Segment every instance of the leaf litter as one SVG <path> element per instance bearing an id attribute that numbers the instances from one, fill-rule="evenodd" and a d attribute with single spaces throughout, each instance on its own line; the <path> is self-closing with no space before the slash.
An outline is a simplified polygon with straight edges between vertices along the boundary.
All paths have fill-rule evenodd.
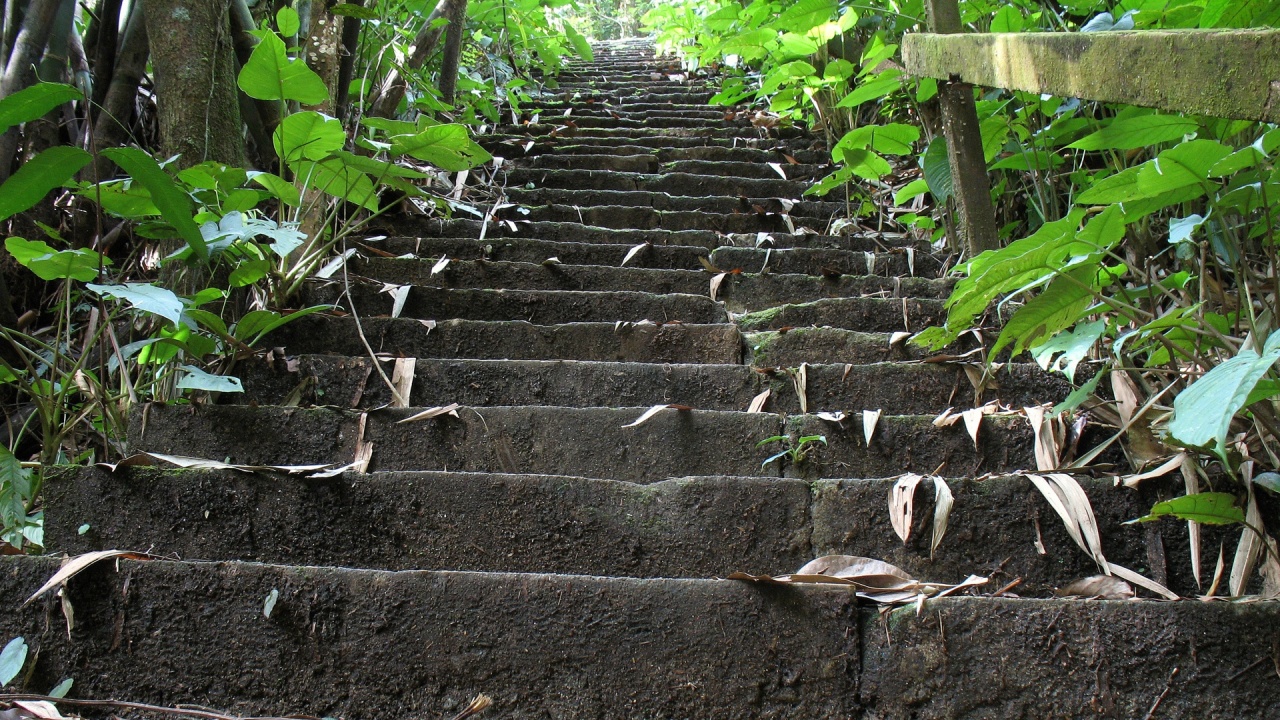
<path id="1" fill-rule="evenodd" d="M 777 576 L 759 575 L 737 572 L 730 574 L 727 579 L 787 585 L 814 584 L 847 586 L 855 589 L 857 597 L 883 604 L 901 604 L 919 600 L 920 595 L 942 597 L 970 587 L 974 587 L 987 583 L 987 578 L 974 575 L 957 584 L 948 584 L 919 581 L 898 567 L 882 561 L 864 557 L 847 555 L 827 555 L 808 562 L 795 573 Z"/>

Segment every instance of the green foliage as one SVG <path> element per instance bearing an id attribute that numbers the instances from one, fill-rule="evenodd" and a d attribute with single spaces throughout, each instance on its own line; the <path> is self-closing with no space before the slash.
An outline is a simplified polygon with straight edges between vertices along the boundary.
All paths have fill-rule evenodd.
<path id="1" fill-rule="evenodd" d="M 6 686 L 14 680 L 20 673 L 25 664 L 29 648 L 22 637 L 16 637 L 9 641 L 0 652 L 0 687 Z"/>
<path id="2" fill-rule="evenodd" d="M 1155 504 L 1149 514 L 1134 522 L 1149 522 L 1167 517 L 1207 524 L 1220 525 L 1245 524 L 1245 512 L 1237 503 L 1235 496 L 1227 493 L 1215 492 L 1195 493 Z"/>
<path id="3" fill-rule="evenodd" d="M 794 439 L 786 435 L 777 435 L 765 439 L 757 443 L 755 447 L 762 447 L 769 444 L 777 443 L 783 447 L 781 451 L 769 457 L 762 462 L 761 469 L 773 462 L 786 457 L 792 465 L 801 465 L 806 461 L 811 451 L 819 444 L 828 445 L 826 437 L 821 435 L 813 435 L 803 436 Z"/>

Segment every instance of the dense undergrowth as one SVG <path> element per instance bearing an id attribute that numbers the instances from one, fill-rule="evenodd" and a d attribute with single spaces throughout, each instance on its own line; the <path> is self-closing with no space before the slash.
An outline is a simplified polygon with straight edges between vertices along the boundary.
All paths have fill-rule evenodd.
<path id="1" fill-rule="evenodd" d="M 1261 527 L 1253 488 L 1275 489 L 1280 460 L 1279 384 L 1273 365 L 1280 355 L 1276 227 L 1280 180 L 1274 160 L 1280 132 L 1271 124 L 1176 114 L 1137 107 L 977 88 L 977 109 L 1004 248 L 961 260 L 945 324 L 917 334 L 911 341 L 938 352 L 974 335 L 982 342 L 984 362 L 993 374 L 1004 362 L 1030 359 L 1075 381 L 1079 390 L 1045 414 L 1037 433 L 1051 449 L 1039 455 L 1039 470 L 1087 470 L 1104 449 L 1119 441 L 1133 467 L 1116 472 L 1134 483 L 1181 470 L 1188 496 L 1173 505 L 1175 516 Z M 847 200 L 851 215 L 832 224 L 832 233 L 855 228 L 864 215 L 940 242 L 955 235 L 951 179 L 933 80 L 910 79 L 899 62 L 898 45 L 904 33 L 925 30 L 925 8 L 921 0 L 804 0 L 794 3 L 681 0 L 653 8 L 645 18 L 663 48 L 679 54 L 689 67 L 714 67 L 726 78 L 714 102 L 747 107 L 759 124 L 803 124 L 825 134 L 836 171 L 808 192 Z M 1270 26 L 1280 20 L 1280 5 L 1242 0 L 1133 0 L 1113 4 L 1084 0 L 1056 3 L 959 1 L 966 32 L 1074 32 Z M 1087 423 L 1111 428 L 1112 439 L 1091 451 L 1076 453 L 1071 441 Z M 1199 492 L 1205 486 L 1240 493 L 1242 507 Z M 1256 556 L 1263 541 L 1246 529 L 1246 556 Z M 1232 592 L 1243 587 L 1233 571 Z"/>

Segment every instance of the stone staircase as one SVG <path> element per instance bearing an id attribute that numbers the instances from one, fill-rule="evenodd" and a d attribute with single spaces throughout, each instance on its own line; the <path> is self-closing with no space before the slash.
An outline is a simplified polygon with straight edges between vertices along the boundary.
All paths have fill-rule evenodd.
<path id="1" fill-rule="evenodd" d="M 48 547 L 71 554 L 110 548 L 153 552 L 167 560 L 102 562 L 76 577 L 60 602 L 53 594 L 17 609 L 59 566 L 56 558 L 2 558 L 0 641 L 21 633 L 39 654 L 30 686 L 42 690 L 72 676 L 72 696 L 208 706 L 246 715 L 299 713 L 348 718 L 449 718 L 480 692 L 494 697 L 493 718 L 881 718 L 1280 717 L 1280 629 L 1270 604 L 1058 600 L 1052 590 L 1098 571 L 1020 470 L 1035 468 L 1032 431 L 1023 417 L 984 418 L 975 447 L 963 424 L 935 426 L 938 413 L 995 398 L 1013 408 L 1060 400 L 1069 387 L 1029 366 L 1010 364 L 981 399 L 959 364 L 930 361 L 893 337 L 939 320 L 951 282 L 938 278 L 946 261 L 909 236 L 822 234 L 839 204 L 800 198 L 824 167 L 820 142 L 797 130 L 762 132 L 705 104 L 713 92 L 702 82 L 676 82 L 643 42 L 600 45 L 595 62 L 572 65 L 535 123 L 500 128 L 485 143 L 516 166 L 505 177 L 509 209 L 491 221 L 399 219 L 376 246 L 391 255 L 352 261 L 349 297 L 342 283 L 310 287 L 307 302 L 335 302 L 362 315 L 308 316 L 269 340 L 286 353 L 238 367 L 249 391 L 239 404 L 148 406 L 132 418 L 131 449 L 255 465 L 369 462 L 366 471 L 323 477 L 201 469 L 101 468 L 63 472 L 46 486 Z M 973 573 L 991 578 L 977 593 L 888 610 L 860 603 L 845 588 L 773 586 L 718 579 L 736 571 L 782 575 L 825 553 L 882 558 L 925 580 L 954 583 Z M 1182 523 L 1123 526 L 1172 490 L 1156 481 L 1135 492 L 1085 477 L 1109 558 L 1194 596 Z M 892 532 L 886 501 L 895 476 L 908 472 L 944 474 L 957 498 L 943 544 L 930 556 L 931 491 L 920 490 L 909 543 Z M 363 343 L 368 341 L 391 376 L 395 358 L 415 358 L 409 407 L 396 408 Z M 775 435 L 826 437 L 802 463 L 761 462 L 779 448 L 756 443 Z M 411 286 L 398 317 L 381 283 Z M 458 414 L 410 421 L 426 408 L 455 404 Z M 861 411 L 883 411 L 868 444 Z M 672 407 L 630 427 L 652 405 Z M 1206 549 L 1229 536 L 1205 529 Z M 803 402 L 794 375 L 803 365 L 806 381 Z M 745 411 L 767 389 L 764 412 Z M 990 595 L 1018 580 L 1015 597 Z"/>

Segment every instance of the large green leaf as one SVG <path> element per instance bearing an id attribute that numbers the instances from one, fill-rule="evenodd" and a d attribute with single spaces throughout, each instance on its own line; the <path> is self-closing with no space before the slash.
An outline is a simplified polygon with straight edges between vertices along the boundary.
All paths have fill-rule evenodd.
<path id="1" fill-rule="evenodd" d="M 43 280 L 51 281 L 69 278 L 85 282 L 97 279 L 100 264 L 110 266 L 111 260 L 88 248 L 64 250 L 58 251 L 42 241 L 30 241 L 16 237 L 10 237 L 5 240 L 5 247 L 18 263 L 26 267 Z"/>
<path id="2" fill-rule="evenodd" d="M 1274 0 L 1208 0 L 1200 17 L 1200 28 L 1240 28 L 1261 26 L 1276 22 L 1280 9 Z"/>
<path id="3" fill-rule="evenodd" d="M 1256 386 L 1280 357 L 1280 331 L 1275 331 L 1268 339 L 1261 354 L 1252 349 L 1243 349 L 1234 357 L 1218 365 L 1184 390 L 1174 400 L 1174 416 L 1168 426 L 1169 435 L 1178 442 L 1186 446 L 1212 449 L 1220 453 L 1224 452 L 1231 421 L 1243 407 Z"/>
<path id="4" fill-rule="evenodd" d="M 208 373 L 194 366 L 188 365 L 182 365 L 183 376 L 175 386 L 179 389 L 186 389 L 201 390 L 211 392 L 220 392 L 243 393 L 244 389 L 241 380 L 235 376 L 216 375 Z"/>
<path id="5" fill-rule="evenodd" d="M 127 283 L 115 285 L 104 285 L 90 284 L 85 287 L 98 294 L 116 298 L 127 302 L 136 309 L 151 313 L 172 321 L 175 325 L 179 324 L 185 304 L 177 295 L 168 289 L 145 283 Z"/>
<path id="6" fill-rule="evenodd" d="M 564 22 L 564 28 L 567 36 L 574 47 L 579 57 L 586 62 L 594 62 L 594 55 L 590 43 L 576 30 L 570 22 Z"/>
<path id="7" fill-rule="evenodd" d="M 261 100 L 295 100 L 305 105 L 317 105 L 326 101 L 330 96 L 323 80 L 300 59 L 289 58 L 283 40 L 274 33 L 269 32 L 264 34 L 238 75 L 238 85 L 248 96 Z"/>
<path id="8" fill-rule="evenodd" d="M 329 309 L 333 306 L 321 305 L 306 308 L 288 315 L 282 316 L 274 311 L 260 310 L 247 313 L 236 325 L 232 331 L 235 338 L 251 346 L 268 333 L 288 323 L 314 313 Z"/>
<path id="9" fill-rule="evenodd" d="M 191 197 L 179 187 L 170 175 L 147 153 L 135 148 L 122 147 L 103 150 L 101 154 L 117 164 L 131 176 L 134 182 L 143 185 L 149 193 L 152 201 L 165 220 L 176 229 L 182 239 L 186 241 L 196 255 L 202 260 L 208 260 L 208 250 L 198 227 L 193 218 L 193 205 Z"/>
<path id="10" fill-rule="evenodd" d="M 1237 503 L 1234 495 L 1220 492 L 1206 492 L 1183 496 L 1155 504 L 1149 514 L 1132 522 L 1149 522 L 1165 517 L 1216 525 L 1243 524 L 1246 519 L 1244 511 Z"/>
<path id="11" fill-rule="evenodd" d="M 0 100 L 0 132 L 4 132 L 13 126 L 42 117 L 55 108 L 67 102 L 78 100 L 84 98 L 80 91 L 68 85 L 58 83 L 42 82 L 14 93 Z"/>
<path id="12" fill-rule="evenodd" d="M 346 137 L 341 121 L 317 112 L 305 111 L 292 114 L 283 120 L 273 133 L 273 145 L 278 156 L 291 163 L 301 159 L 314 160 L 321 160 L 335 150 L 341 149 L 345 143 Z"/>
<path id="13" fill-rule="evenodd" d="M 9 641 L 0 652 L 0 687 L 6 686 L 14 680 L 20 673 L 25 664 L 29 648 L 22 637 L 16 637 Z M 8 449 L 3 449 L 3 453 L 8 453 Z"/>
<path id="14" fill-rule="evenodd" d="M 1127 150 L 1179 139 L 1188 134 L 1195 132 L 1198 126 L 1196 122 L 1185 117 L 1169 115 L 1145 115 L 1117 119 L 1107 126 L 1068 145 L 1069 149 L 1094 150 L 1112 149 Z"/>
<path id="15" fill-rule="evenodd" d="M 39 202 L 52 190 L 65 184 L 73 178 L 75 174 L 93 159 L 88 153 L 76 147 L 66 146 L 56 146 L 45 150 L 24 164 L 0 186 L 0 221 L 31 208 Z"/>
<path id="16" fill-rule="evenodd" d="M 307 186 L 367 209 L 376 211 L 378 207 L 378 199 L 375 186 L 370 178 L 364 173 L 349 165 L 342 158 L 331 157 L 320 161 L 301 161 L 296 164 L 295 170 L 298 176 Z"/>
<path id="17" fill-rule="evenodd" d="M 954 195 L 954 183 L 949 161 L 947 144 L 944 136 L 938 135 L 930 143 L 921 157 L 921 168 L 929 189 L 937 202 L 942 203 L 948 198 Z"/>
<path id="18" fill-rule="evenodd" d="M 1025 348 L 1032 347 L 1074 324 L 1080 316 L 1092 303 L 1098 273 L 1094 267 L 1080 267 L 1053 279 L 1044 291 L 1016 310 L 1006 323 L 991 350 L 993 356 L 997 354 L 1012 341 L 1014 345 L 1011 357 L 1017 357 Z"/>
<path id="19" fill-rule="evenodd" d="M 826 23 L 839 9 L 838 0 L 800 0 L 783 6 L 787 8 L 769 25 L 775 29 L 799 33 L 805 33 L 817 26 Z"/>
<path id="20" fill-rule="evenodd" d="M 850 150 L 856 150 L 869 148 L 879 153 L 899 155 L 911 154 L 914 150 L 914 144 L 920 137 L 920 130 L 917 126 L 898 123 L 892 123 L 883 125 L 869 125 L 857 128 L 845 134 L 833 149 L 834 159 L 841 159 L 841 154 Z"/>
<path id="21" fill-rule="evenodd" d="M 493 157 L 480 146 L 470 139 L 467 128 L 460 124 L 443 124 L 429 127 L 413 135 L 404 135 L 391 138 L 392 146 L 390 151 L 392 155 L 408 155 L 451 172 L 457 172 L 470 169 L 491 161 Z"/>

